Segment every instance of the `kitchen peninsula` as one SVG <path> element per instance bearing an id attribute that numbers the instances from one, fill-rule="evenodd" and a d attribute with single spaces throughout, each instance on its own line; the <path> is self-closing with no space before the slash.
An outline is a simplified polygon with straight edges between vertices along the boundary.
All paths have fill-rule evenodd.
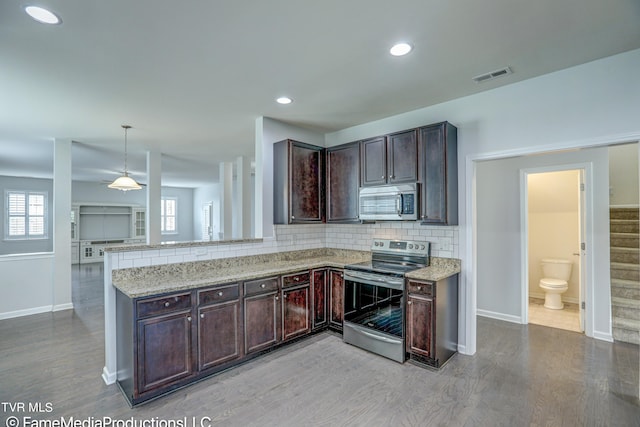
<path id="1" fill-rule="evenodd" d="M 110 280 L 115 290 L 115 325 L 111 325 L 115 333 L 117 352 L 117 382 L 131 404 L 135 405 L 231 367 L 292 341 L 328 328 L 341 329 L 342 315 L 342 270 L 345 265 L 371 259 L 368 251 L 324 248 L 317 248 L 195 261 L 113 269 Z M 413 272 L 407 277 L 416 280 L 435 282 L 456 275 L 460 270 L 460 260 L 432 257 L 430 266 Z M 110 253 L 114 256 L 123 255 L 133 248 L 111 248 Z M 156 255 L 158 248 L 138 247 L 136 257 L 146 249 Z"/>

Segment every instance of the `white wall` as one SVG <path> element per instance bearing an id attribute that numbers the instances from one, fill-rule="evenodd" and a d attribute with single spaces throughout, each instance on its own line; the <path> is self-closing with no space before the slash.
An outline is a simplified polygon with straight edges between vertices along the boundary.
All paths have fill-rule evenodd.
<path id="1" fill-rule="evenodd" d="M 629 141 L 640 140 L 640 85 L 637 80 L 640 67 L 640 49 L 625 53 L 492 90 L 332 133 L 326 135 L 325 145 L 330 146 L 446 120 L 458 127 L 460 247 L 463 268 L 461 294 L 467 296 L 460 304 L 462 345 L 466 345 L 472 354 L 475 350 L 475 318 L 476 296 L 493 300 L 492 307 L 506 314 L 516 312 L 511 305 L 518 297 L 512 292 L 504 293 L 476 275 L 476 267 L 484 268 L 474 257 L 475 243 L 473 237 L 474 233 L 491 232 L 481 225 L 475 226 L 472 195 L 474 185 L 482 185 L 481 178 L 474 181 L 475 164 L 478 160 Z M 519 261 L 511 255 L 520 251 L 512 236 L 522 231 L 510 219 L 504 224 L 500 224 L 491 237 L 498 244 L 512 249 L 500 263 L 505 279 L 517 278 Z M 602 338 L 610 337 L 610 312 L 604 308 L 595 315 L 595 328 Z M 595 267 L 597 276 L 605 279 L 605 287 L 609 280 L 608 252 Z M 597 224 L 599 234 L 608 229 L 608 222 L 600 217 Z M 577 153 L 568 153 L 566 161 L 573 162 Z M 534 156 L 531 161 L 532 166 L 540 164 Z M 518 177 L 508 177 L 517 183 Z M 608 182 L 608 176 L 603 177 L 604 182 Z"/>
<path id="2" fill-rule="evenodd" d="M 146 206 L 146 188 L 139 190 L 125 192 L 108 188 L 107 184 L 94 182 L 82 181 L 72 181 L 72 204 L 87 203 L 93 203 L 98 204 L 102 203 L 109 204 L 134 205 L 142 207 Z"/>
<path id="3" fill-rule="evenodd" d="M 177 233 L 173 234 L 162 234 L 162 242 L 178 241 L 182 242 L 194 240 L 193 228 L 194 206 L 194 202 L 193 189 L 189 188 L 161 187 L 161 194 L 162 198 L 177 198 Z"/>
<path id="4" fill-rule="evenodd" d="M 584 150 L 479 162 L 476 169 L 477 223 L 477 307 L 479 312 L 485 315 L 515 321 L 528 321 L 520 318 L 522 311 L 522 276 L 524 267 L 521 262 L 523 240 L 525 236 L 520 221 L 520 188 L 519 175 L 521 170 L 549 166 L 571 165 L 578 163 L 592 164 L 592 188 L 585 190 L 592 195 L 592 211 L 588 213 L 593 219 L 594 228 L 591 234 L 591 243 L 587 249 L 593 256 L 595 264 L 590 266 L 589 278 L 592 284 L 591 294 L 587 289 L 586 301 L 593 309 L 593 317 L 587 316 L 586 330 L 601 338 L 609 338 L 611 333 L 610 318 L 608 176 L 608 147 L 598 147 Z"/>
<path id="5" fill-rule="evenodd" d="M 639 199 L 640 195 L 638 179 L 638 150 L 639 148 L 638 143 L 611 146 L 609 149 L 610 171 L 610 204 L 613 206 L 637 206 L 640 204 Z"/>
<path id="6" fill-rule="evenodd" d="M 193 196 L 193 234 L 194 240 L 202 240 L 201 236 L 202 226 L 202 208 L 205 203 L 207 203 L 218 200 L 220 196 L 219 184 L 212 184 L 212 185 L 196 188 L 194 189 Z M 218 212 L 211 212 L 214 217 L 214 226 L 213 235 L 217 237 L 219 230 L 219 223 Z"/>

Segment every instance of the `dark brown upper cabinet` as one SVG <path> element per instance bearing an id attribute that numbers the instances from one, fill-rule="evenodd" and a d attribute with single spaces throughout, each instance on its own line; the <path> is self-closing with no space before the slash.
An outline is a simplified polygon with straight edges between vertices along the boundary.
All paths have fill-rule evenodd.
<path id="1" fill-rule="evenodd" d="M 311 223 L 323 222 L 325 210 L 324 193 L 324 164 L 325 148 L 319 147 L 292 140 L 284 140 L 274 144 L 274 224 Z"/>
<path id="2" fill-rule="evenodd" d="M 327 212 L 326 216 L 327 222 L 354 222 L 358 221 L 358 191 L 360 183 L 360 144 L 356 142 L 333 147 L 327 149 L 327 164 L 326 173 L 327 187 L 326 192 Z"/>
<path id="3" fill-rule="evenodd" d="M 419 128 L 420 151 L 421 193 L 421 224 L 446 225 L 458 225 L 457 144 L 457 128 L 447 122 Z"/>
<path id="4" fill-rule="evenodd" d="M 363 186 L 368 186 L 412 182 L 416 182 L 418 178 L 418 140 L 416 130 L 410 130 L 384 136 L 368 139 L 361 142 L 361 180 Z"/>

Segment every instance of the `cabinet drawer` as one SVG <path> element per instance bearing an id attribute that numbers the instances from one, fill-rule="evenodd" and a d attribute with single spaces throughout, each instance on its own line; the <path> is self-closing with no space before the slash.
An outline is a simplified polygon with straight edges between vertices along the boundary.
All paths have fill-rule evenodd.
<path id="1" fill-rule="evenodd" d="M 191 296 L 190 292 L 185 294 L 173 295 L 157 298 L 143 300 L 137 301 L 137 317 L 140 318 L 167 313 L 184 309 L 189 309 L 191 306 Z"/>
<path id="2" fill-rule="evenodd" d="M 433 283 L 417 282 L 409 281 L 407 289 L 408 293 L 413 294 L 417 294 L 435 297 L 435 288 Z"/>
<path id="3" fill-rule="evenodd" d="M 227 301 L 239 299 L 239 287 L 237 283 L 232 285 L 222 286 L 211 289 L 203 290 L 198 292 L 198 301 L 199 305 L 204 305 Z"/>
<path id="4" fill-rule="evenodd" d="M 283 284 L 283 288 L 286 287 L 302 284 L 310 282 L 310 276 L 309 272 L 304 272 L 302 273 L 298 273 L 290 275 L 282 276 Z"/>
<path id="5" fill-rule="evenodd" d="M 251 295 L 273 291 L 278 291 L 278 277 L 271 277 L 273 278 L 268 278 L 244 282 L 244 290 L 246 296 Z"/>

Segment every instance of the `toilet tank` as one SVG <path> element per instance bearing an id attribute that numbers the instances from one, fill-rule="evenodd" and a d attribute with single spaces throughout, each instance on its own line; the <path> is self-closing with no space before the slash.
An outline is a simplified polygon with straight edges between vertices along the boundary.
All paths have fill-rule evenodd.
<path id="1" fill-rule="evenodd" d="M 543 278 L 553 278 L 568 281 L 571 275 L 572 266 L 573 262 L 565 259 L 557 259 L 547 258 L 541 260 L 541 264 L 542 268 Z"/>

